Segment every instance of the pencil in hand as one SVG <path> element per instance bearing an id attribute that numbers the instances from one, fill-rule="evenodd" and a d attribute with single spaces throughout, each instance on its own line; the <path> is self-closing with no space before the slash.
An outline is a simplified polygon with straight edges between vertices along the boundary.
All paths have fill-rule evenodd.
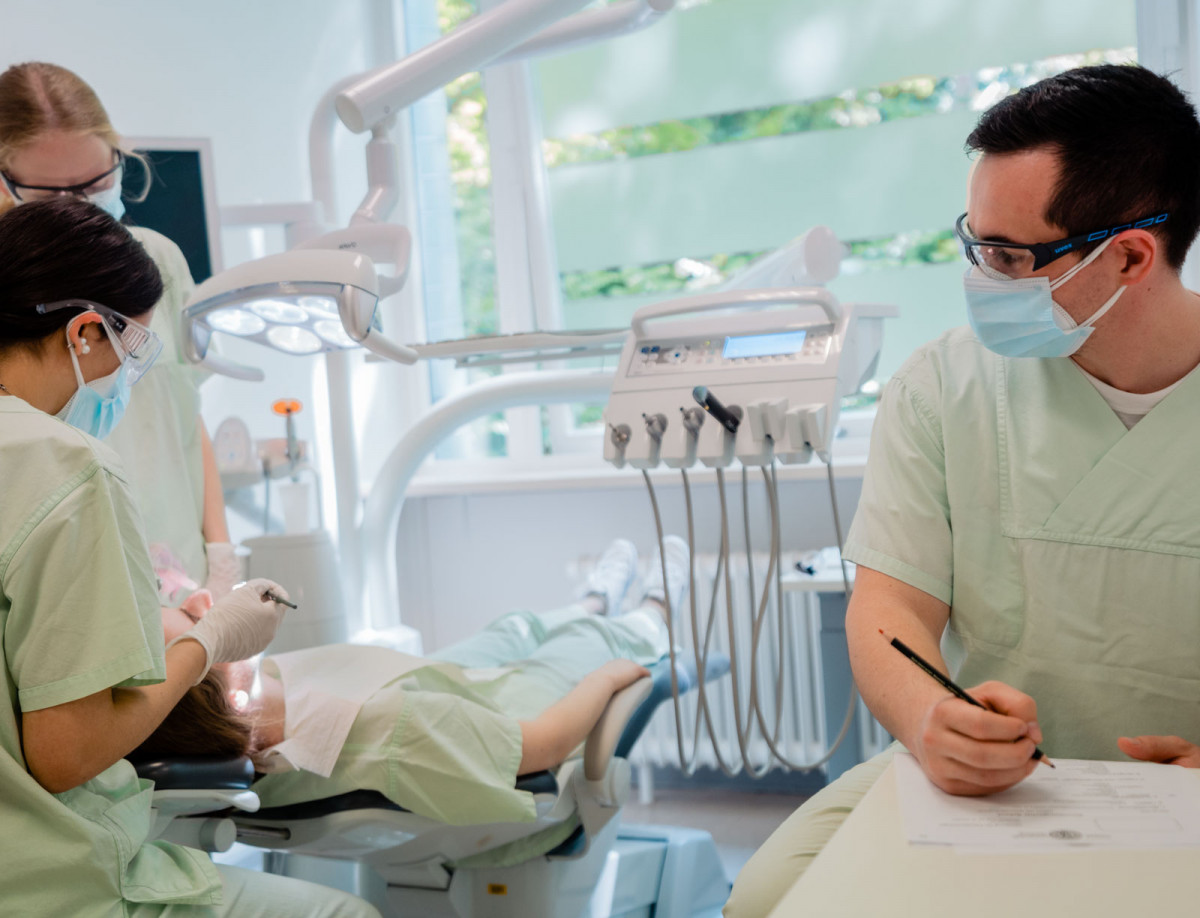
<path id="1" fill-rule="evenodd" d="M 899 638 L 891 637 L 881 629 L 877 629 L 882 636 L 897 650 L 955 696 L 973 705 L 988 710 L 992 710 L 974 698 L 905 644 Z M 1044 763 L 1053 769 L 1055 766 L 1036 745 L 1031 759 Z"/>

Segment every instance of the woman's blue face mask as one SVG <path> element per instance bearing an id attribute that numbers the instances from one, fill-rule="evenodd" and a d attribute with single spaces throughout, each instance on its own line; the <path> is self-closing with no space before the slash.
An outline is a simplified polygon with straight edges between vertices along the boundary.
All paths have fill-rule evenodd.
<path id="1" fill-rule="evenodd" d="M 1111 308 L 1127 288 L 1123 285 L 1085 321 L 1077 324 L 1053 298 L 1052 293 L 1094 261 L 1115 237 L 1109 237 L 1098 248 L 1053 282 L 1044 277 L 1010 278 L 984 265 L 973 266 L 964 276 L 964 289 L 971 327 L 985 347 L 1006 357 L 1064 357 L 1075 354 L 1093 331 L 1095 323 Z"/>
<path id="2" fill-rule="evenodd" d="M 122 363 L 114 372 L 87 383 L 83 377 L 74 347 L 69 345 L 70 355 L 78 385 L 76 391 L 56 416 L 68 424 L 98 439 L 107 437 L 124 415 L 131 393 L 128 368 L 129 361 L 118 343 L 112 344 L 122 358 Z"/>

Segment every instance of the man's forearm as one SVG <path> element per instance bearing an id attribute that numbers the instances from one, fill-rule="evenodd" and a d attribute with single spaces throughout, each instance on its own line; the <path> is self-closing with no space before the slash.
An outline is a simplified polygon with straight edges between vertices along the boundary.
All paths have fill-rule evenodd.
<path id="1" fill-rule="evenodd" d="M 846 616 L 846 630 L 853 673 L 863 699 L 872 713 L 892 735 L 911 749 L 915 733 L 921 729 L 925 711 L 948 694 L 937 683 L 891 646 L 879 633 L 880 629 L 902 640 L 931 664 L 946 671 L 939 649 L 940 629 L 938 623 L 939 609 L 945 606 L 928 596 L 883 574 L 859 567 L 852 601 Z"/>

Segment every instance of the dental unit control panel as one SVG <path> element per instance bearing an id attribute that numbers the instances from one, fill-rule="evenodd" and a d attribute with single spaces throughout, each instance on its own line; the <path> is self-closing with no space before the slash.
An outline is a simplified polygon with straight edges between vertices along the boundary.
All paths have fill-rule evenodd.
<path id="1" fill-rule="evenodd" d="M 688 468 L 698 462 L 708 467 L 727 468 L 735 459 L 748 466 L 805 462 L 815 453 L 827 462 L 841 400 L 873 375 L 879 357 L 883 319 L 898 314 L 894 305 L 840 304 L 828 288 L 810 286 L 723 291 L 647 306 L 637 312 L 621 356 L 605 415 L 604 458 L 616 466 Z"/>

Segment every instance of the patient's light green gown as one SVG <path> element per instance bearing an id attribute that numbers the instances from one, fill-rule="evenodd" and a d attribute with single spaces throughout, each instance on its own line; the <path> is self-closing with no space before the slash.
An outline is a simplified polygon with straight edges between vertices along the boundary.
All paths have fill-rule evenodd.
<path id="1" fill-rule="evenodd" d="M 574 606 L 544 614 L 520 612 L 507 615 L 469 639 L 419 662 L 374 692 L 358 711 L 329 778 L 301 769 L 265 775 L 254 786 L 265 807 L 322 798 L 361 788 L 375 789 L 411 811 L 452 825 L 535 819 L 533 795 L 513 789 L 522 752 L 519 721 L 531 719 L 568 692 L 586 674 L 612 659 L 626 658 L 645 665 L 658 661 L 668 650 L 665 622 L 655 609 L 641 609 L 619 617 L 599 617 Z M 301 695 L 322 694 L 313 711 L 322 711 L 355 694 L 362 675 L 354 660 L 380 652 L 380 648 L 337 645 L 291 652 L 283 680 L 288 709 L 288 729 L 302 728 L 291 721 Z M 270 673 L 272 658 L 265 659 L 264 668 Z"/>

